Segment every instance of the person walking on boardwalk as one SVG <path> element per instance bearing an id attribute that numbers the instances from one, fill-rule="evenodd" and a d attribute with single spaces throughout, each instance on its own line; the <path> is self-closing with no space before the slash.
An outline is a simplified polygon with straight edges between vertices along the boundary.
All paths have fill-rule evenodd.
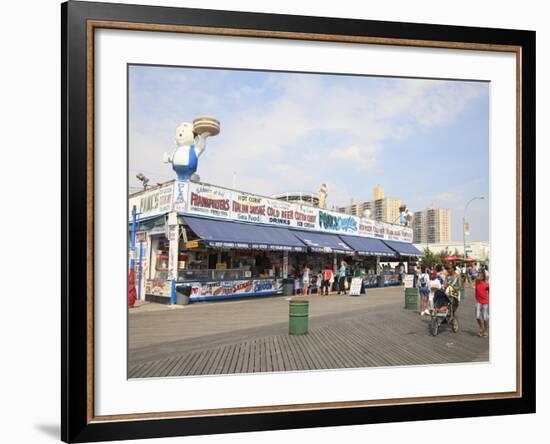
<path id="1" fill-rule="evenodd" d="M 441 286 L 444 290 L 445 289 L 447 284 L 447 269 L 438 264 L 436 267 L 436 275 L 437 279 L 441 282 Z"/>
<path id="2" fill-rule="evenodd" d="M 319 270 L 316 277 L 316 291 L 318 295 L 321 295 L 322 294 L 323 282 L 323 271 L 324 270 L 320 269 Z"/>
<path id="3" fill-rule="evenodd" d="M 294 294 L 296 295 L 300 294 L 301 284 L 300 276 L 298 272 L 297 271 L 295 276 L 294 283 Z"/>
<path id="4" fill-rule="evenodd" d="M 486 279 L 485 271 L 480 271 L 477 276 L 475 286 L 476 310 L 476 317 L 479 328 L 479 337 L 488 337 L 489 321 L 489 285 Z"/>
<path id="5" fill-rule="evenodd" d="M 310 274 L 310 270 L 306 264 L 303 269 L 302 279 L 303 283 L 303 292 L 304 296 L 309 294 Z"/>
<path id="6" fill-rule="evenodd" d="M 431 279 L 429 283 L 429 310 L 432 310 L 434 308 L 433 303 L 434 298 L 436 289 L 437 290 L 441 290 L 442 286 L 441 282 L 437 277 L 437 272 L 432 270 L 431 275 Z"/>
<path id="7" fill-rule="evenodd" d="M 338 271 L 338 290 L 337 294 L 340 295 L 340 293 L 346 294 L 345 284 L 346 280 L 347 271 L 346 262 L 342 261 L 340 267 Z"/>
<path id="8" fill-rule="evenodd" d="M 332 269 L 329 265 L 324 269 L 323 274 L 323 284 L 321 292 L 328 296 L 330 292 L 332 285 L 334 281 L 334 274 Z"/>
<path id="9" fill-rule="evenodd" d="M 418 275 L 418 286 L 420 297 L 420 312 L 421 316 L 428 314 L 430 314 L 428 307 L 428 302 L 430 291 L 429 283 L 430 281 L 430 277 L 426 271 L 426 267 L 422 264 L 420 272 Z"/>
<path id="10" fill-rule="evenodd" d="M 454 267 L 450 266 L 448 270 L 447 282 L 446 289 L 446 293 L 450 296 L 456 299 L 456 303 L 453 310 L 455 313 L 458 306 L 458 304 L 461 285 L 461 279 L 460 275 Z"/>

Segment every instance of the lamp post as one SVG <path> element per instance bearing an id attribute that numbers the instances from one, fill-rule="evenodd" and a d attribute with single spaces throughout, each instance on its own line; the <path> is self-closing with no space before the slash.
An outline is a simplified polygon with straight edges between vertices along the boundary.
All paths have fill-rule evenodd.
<path id="1" fill-rule="evenodd" d="M 481 200 L 485 199 L 484 198 L 485 197 L 482 195 L 474 197 L 468 201 L 465 207 L 462 221 L 463 229 L 463 249 L 464 247 L 463 253 L 464 261 L 466 261 L 466 240 L 465 242 L 466 236 L 465 228 L 466 216 L 466 212 L 470 203 L 477 199 Z"/>
<path id="2" fill-rule="evenodd" d="M 143 188 L 145 190 L 146 190 L 148 185 L 149 179 L 141 172 L 136 175 L 136 178 L 142 182 Z"/>
<path id="3" fill-rule="evenodd" d="M 464 266 L 465 268 L 466 260 L 466 232 L 465 228 L 466 218 L 466 214 L 468 207 L 473 201 L 478 199 L 483 200 L 485 196 L 482 195 L 474 197 L 468 201 L 465 207 L 462 221 L 463 229 L 463 250 Z M 465 288 L 464 279 L 462 279 L 462 283 L 460 293 L 460 300 L 462 300 L 465 296 Z"/>
<path id="4" fill-rule="evenodd" d="M 132 208 L 131 238 L 130 241 L 130 269 L 128 281 L 128 298 L 129 308 L 132 308 L 134 305 L 136 296 L 135 279 L 135 260 L 136 252 L 135 254 L 136 244 L 136 233 L 139 222 L 137 218 L 141 213 L 136 211 L 136 207 L 135 204 Z M 139 271 L 139 284 L 141 288 L 142 256 L 142 247 L 140 242 Z M 138 294 L 140 297 L 140 290 Z"/>
<path id="5" fill-rule="evenodd" d="M 429 249 L 429 246 L 428 245 L 429 241 L 427 231 L 426 232 L 426 255 Z"/>

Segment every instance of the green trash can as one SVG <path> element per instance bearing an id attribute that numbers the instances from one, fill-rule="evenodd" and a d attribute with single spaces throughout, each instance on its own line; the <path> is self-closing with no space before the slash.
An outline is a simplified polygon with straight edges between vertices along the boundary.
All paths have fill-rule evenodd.
<path id="1" fill-rule="evenodd" d="M 405 288 L 405 309 L 414 310 L 418 309 L 418 289 L 416 288 Z"/>
<path id="2" fill-rule="evenodd" d="M 308 325 L 309 305 L 309 301 L 292 301 L 292 299 L 289 303 L 289 334 L 294 335 L 302 335 L 308 333 Z"/>
<path id="3" fill-rule="evenodd" d="M 293 295 L 294 285 L 294 279 L 290 279 L 286 278 L 288 279 L 283 279 L 283 295 L 286 296 L 291 296 Z"/>

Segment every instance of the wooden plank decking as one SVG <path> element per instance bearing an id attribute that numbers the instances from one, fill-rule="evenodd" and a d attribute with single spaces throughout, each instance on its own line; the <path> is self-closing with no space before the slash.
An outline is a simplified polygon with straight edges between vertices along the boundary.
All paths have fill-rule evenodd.
<path id="1" fill-rule="evenodd" d="M 184 316 L 203 316 L 203 334 L 193 336 L 181 326 L 181 338 L 173 335 L 174 320 L 156 327 L 162 330 L 162 325 L 172 334 L 164 344 L 159 341 L 162 332 L 156 332 L 155 339 L 150 344 L 129 349 L 129 378 L 296 371 L 405 365 L 424 365 L 486 361 L 489 357 L 489 339 L 477 337 L 477 328 L 473 314 L 474 301 L 471 291 L 459 310 L 460 332 L 455 334 L 445 327 L 436 338 L 430 335 L 428 318 L 403 308 L 402 289 L 384 289 L 362 298 L 342 297 L 310 297 L 312 309 L 309 334 L 301 336 L 288 335 L 287 319 L 280 323 L 280 315 L 266 314 L 262 323 L 243 329 L 238 317 L 249 319 L 251 310 L 277 308 L 287 317 L 287 302 L 270 300 L 251 301 L 243 304 L 236 311 L 234 306 L 206 305 L 197 310 L 188 310 Z M 163 317 L 156 312 L 153 316 L 143 313 L 131 319 L 130 329 L 152 331 L 151 322 L 156 322 Z M 229 310 L 235 318 L 228 320 L 233 329 L 214 324 L 209 331 L 208 323 L 227 316 Z M 174 312 L 164 311 L 167 318 L 183 316 Z"/>

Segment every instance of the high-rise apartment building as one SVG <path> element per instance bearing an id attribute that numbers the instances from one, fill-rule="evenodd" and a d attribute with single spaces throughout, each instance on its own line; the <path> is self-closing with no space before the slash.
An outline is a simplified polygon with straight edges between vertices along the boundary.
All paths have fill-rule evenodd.
<path id="1" fill-rule="evenodd" d="M 373 188 L 373 199 L 376 201 L 384 198 L 384 189 L 382 186 L 378 185 L 377 186 Z"/>
<path id="2" fill-rule="evenodd" d="M 378 184 L 373 190 L 373 201 L 357 202 L 353 202 L 349 205 L 345 207 L 338 207 L 337 210 L 342 213 L 358 216 L 364 216 L 366 211 L 368 211 L 369 217 L 378 221 L 393 223 L 397 223 L 400 214 L 399 209 L 401 203 L 400 199 L 390 198 L 384 197 L 384 189 Z"/>
<path id="3" fill-rule="evenodd" d="M 413 242 L 418 242 L 418 243 L 422 242 L 425 244 L 427 243 L 427 239 L 426 235 L 427 231 L 426 229 L 427 225 L 427 211 L 417 211 L 413 213 L 413 225 L 412 223 L 413 231 Z"/>
<path id="4" fill-rule="evenodd" d="M 362 217 L 365 216 L 365 212 L 368 208 L 372 214 L 371 203 L 373 202 L 352 202 L 351 204 L 345 207 L 337 207 L 336 210 L 341 213 Z"/>
<path id="5" fill-rule="evenodd" d="M 413 242 L 421 244 L 448 242 L 451 240 L 451 213 L 450 209 L 444 208 L 428 208 L 427 210 L 414 212 L 413 231 Z"/>
<path id="6" fill-rule="evenodd" d="M 401 204 L 400 199 L 390 198 L 382 198 L 374 201 L 374 219 L 378 221 L 386 222 L 391 223 L 398 223 L 400 213 L 399 208 Z"/>

